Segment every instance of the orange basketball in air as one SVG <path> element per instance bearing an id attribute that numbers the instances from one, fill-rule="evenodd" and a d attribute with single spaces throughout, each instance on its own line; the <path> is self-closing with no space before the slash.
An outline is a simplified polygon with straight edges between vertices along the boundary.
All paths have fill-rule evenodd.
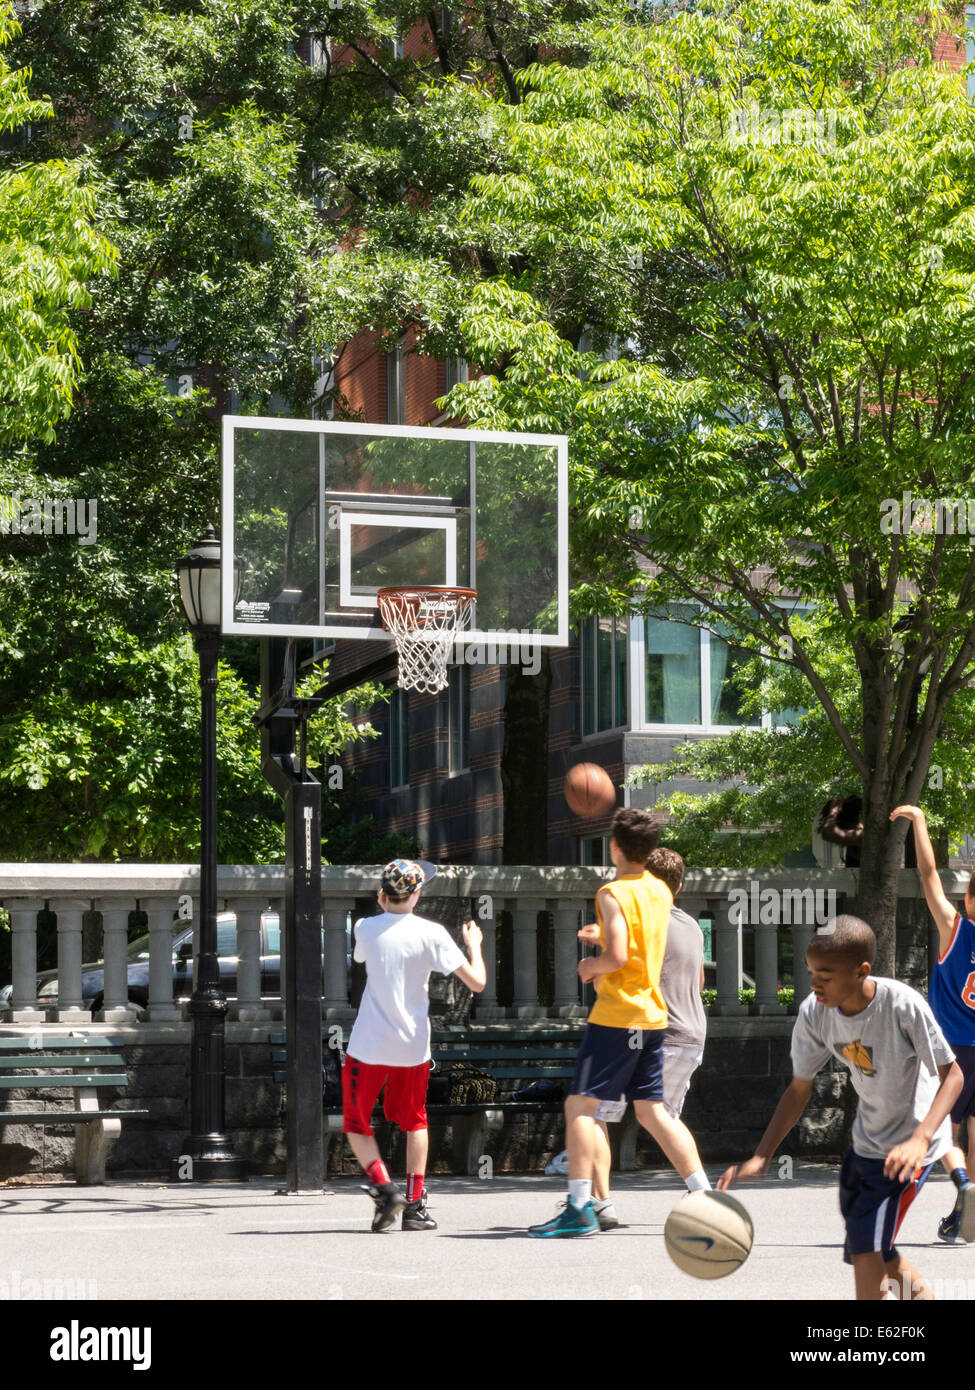
<path id="1" fill-rule="evenodd" d="M 569 806 L 574 813 L 583 819 L 594 819 L 607 815 L 616 805 L 616 788 L 607 773 L 599 766 L 590 762 L 583 762 L 570 768 L 564 780 L 564 795 Z"/>

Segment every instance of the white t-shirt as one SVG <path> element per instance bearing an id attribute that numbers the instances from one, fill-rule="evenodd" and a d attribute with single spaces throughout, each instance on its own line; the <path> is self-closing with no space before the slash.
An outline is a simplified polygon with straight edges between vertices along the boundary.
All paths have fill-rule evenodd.
<path id="1" fill-rule="evenodd" d="M 367 1064 L 407 1067 L 421 1064 L 430 1058 L 430 1038 L 428 980 L 433 971 L 448 975 L 470 962 L 443 926 L 416 915 L 388 912 L 356 921 L 354 959 L 367 966 L 367 983 L 348 1043 L 348 1054 Z"/>

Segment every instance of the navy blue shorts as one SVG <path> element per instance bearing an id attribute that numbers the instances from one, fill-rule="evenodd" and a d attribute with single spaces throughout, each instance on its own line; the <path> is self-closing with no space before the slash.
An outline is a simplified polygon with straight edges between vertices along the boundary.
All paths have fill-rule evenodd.
<path id="1" fill-rule="evenodd" d="M 596 1097 L 602 1100 L 661 1101 L 663 1097 L 663 1045 L 667 1029 L 649 1030 L 631 1029 L 587 1024 L 579 1049 L 570 1094 Z"/>
<path id="2" fill-rule="evenodd" d="M 897 1253 L 894 1241 L 906 1213 L 934 1165 L 927 1165 L 914 1180 L 904 1183 L 884 1176 L 884 1160 L 861 1157 L 851 1147 L 843 1162 L 840 1178 L 840 1207 L 846 1224 L 845 1263 L 852 1263 L 852 1255 L 880 1251 L 885 1262 L 895 1257 Z"/>
<path id="3" fill-rule="evenodd" d="M 975 1047 L 951 1044 L 951 1048 L 964 1077 L 963 1088 L 950 1113 L 951 1121 L 956 1124 L 963 1123 L 968 1116 L 975 1115 Z"/>

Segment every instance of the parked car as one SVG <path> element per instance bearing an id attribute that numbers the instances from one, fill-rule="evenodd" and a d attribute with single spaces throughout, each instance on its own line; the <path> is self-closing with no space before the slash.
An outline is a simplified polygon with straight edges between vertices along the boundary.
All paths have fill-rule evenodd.
<path id="1" fill-rule="evenodd" d="M 261 918 L 261 995 L 280 996 L 280 921 L 277 913 L 267 912 Z M 128 944 L 128 1000 L 137 1009 L 137 1017 L 144 1017 L 148 1002 L 149 978 L 149 937 L 147 933 Z M 217 950 L 221 984 L 226 994 L 236 995 L 237 965 L 236 919 L 232 913 L 220 913 L 217 920 Z M 192 992 L 193 926 L 189 924 L 174 932 L 172 950 L 174 994 L 176 998 L 189 997 Z M 82 1000 L 94 1013 L 102 1008 L 104 987 L 104 962 L 82 964 Z M 59 992 L 58 970 L 52 968 L 37 975 L 37 996 L 40 1002 L 52 1007 L 56 1006 Z M 9 984 L 0 989 L 0 1007 L 9 1004 L 13 986 Z"/>

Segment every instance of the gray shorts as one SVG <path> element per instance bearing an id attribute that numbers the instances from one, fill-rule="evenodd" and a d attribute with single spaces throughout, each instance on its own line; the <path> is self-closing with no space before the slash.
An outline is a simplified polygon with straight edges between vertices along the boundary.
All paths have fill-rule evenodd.
<path id="1" fill-rule="evenodd" d="M 700 1066 L 703 1058 L 703 1050 L 696 1046 L 684 1046 L 665 1042 L 663 1048 L 663 1103 L 670 1114 L 675 1119 L 679 1118 L 694 1071 Z"/>

